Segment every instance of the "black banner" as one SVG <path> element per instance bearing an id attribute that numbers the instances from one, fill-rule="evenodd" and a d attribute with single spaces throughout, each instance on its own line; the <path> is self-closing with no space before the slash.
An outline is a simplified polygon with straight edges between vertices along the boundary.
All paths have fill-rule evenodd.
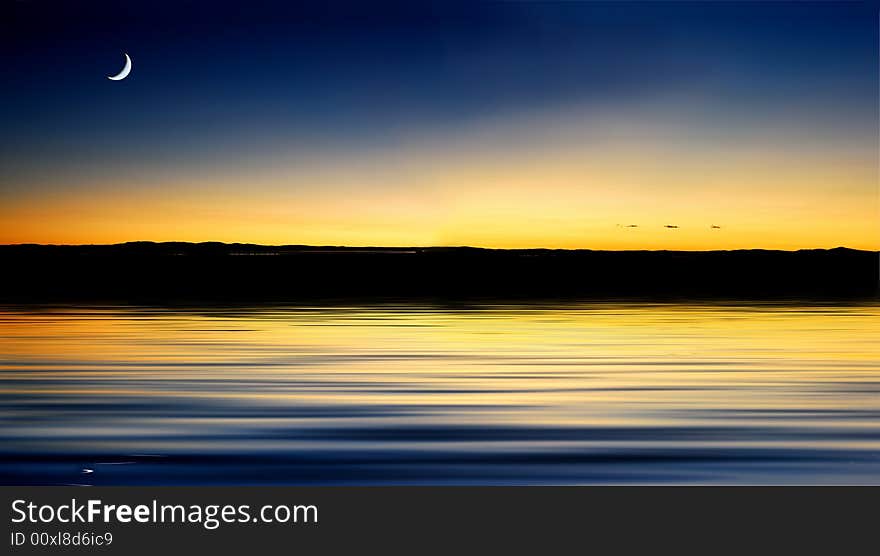
<path id="1" fill-rule="evenodd" d="M 705 554 L 730 551 L 784 554 L 802 551 L 847 555 L 875 547 L 873 507 L 880 497 L 878 488 L 830 487 L 285 487 L 281 488 L 11 487 L 3 489 L 8 554 L 49 554 L 63 552 L 114 554 L 196 553 L 201 554 L 392 553 L 396 554 L 502 552 L 545 554 L 598 551 L 607 554 L 695 551 Z"/>

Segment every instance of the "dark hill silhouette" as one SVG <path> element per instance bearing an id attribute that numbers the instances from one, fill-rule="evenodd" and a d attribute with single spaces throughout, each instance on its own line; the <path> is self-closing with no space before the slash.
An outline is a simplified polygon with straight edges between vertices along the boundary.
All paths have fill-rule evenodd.
<path id="1" fill-rule="evenodd" d="M 166 242 L 135 242 L 115 245 L 54 246 L 50 245 L 0 245 L 0 263 L 2 267 L 0 298 L 3 302 L 98 300 L 188 301 L 281 300 L 342 297 L 403 297 L 408 296 L 526 298 L 663 296 L 690 297 L 797 297 L 801 296 L 868 297 L 878 294 L 878 253 L 845 249 L 785 251 L 753 250 L 694 252 L 672 251 L 612 251 L 529 249 L 500 250 L 463 247 L 356 247 Z"/>

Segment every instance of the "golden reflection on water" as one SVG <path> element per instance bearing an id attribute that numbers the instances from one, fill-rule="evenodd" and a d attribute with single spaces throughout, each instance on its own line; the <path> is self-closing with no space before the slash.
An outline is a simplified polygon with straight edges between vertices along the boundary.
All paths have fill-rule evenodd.
<path id="1" fill-rule="evenodd" d="M 95 307 L 8 307 L 0 311 L 0 413 L 8 424 L 0 426 L 1 454 L 46 467 L 29 475 L 0 466 L 8 482 L 77 482 L 58 466 L 145 453 L 156 459 L 90 477 L 109 482 L 429 483 L 748 482 L 880 482 L 880 304 L 757 304 L 583 303 L 552 305 L 487 304 L 465 307 L 389 303 L 382 305 L 193 308 Z M 316 458 L 315 468 L 303 469 L 301 458 Z M 212 458 L 193 463 L 182 456 Z"/>

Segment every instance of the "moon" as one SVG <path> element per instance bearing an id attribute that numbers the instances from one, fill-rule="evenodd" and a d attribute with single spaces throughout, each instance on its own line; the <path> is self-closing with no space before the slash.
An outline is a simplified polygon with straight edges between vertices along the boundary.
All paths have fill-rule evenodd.
<path id="1" fill-rule="evenodd" d="M 117 74 L 113 76 L 108 76 L 108 79 L 115 81 L 118 81 L 126 78 L 129 74 L 131 70 L 132 64 L 129 54 L 125 53 L 125 64 L 122 70 Z"/>

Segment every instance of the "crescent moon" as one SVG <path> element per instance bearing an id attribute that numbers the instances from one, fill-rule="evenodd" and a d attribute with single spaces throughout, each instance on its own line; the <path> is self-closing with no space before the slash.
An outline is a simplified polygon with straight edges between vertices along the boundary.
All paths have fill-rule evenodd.
<path id="1" fill-rule="evenodd" d="M 131 70 L 132 64 L 129 56 L 126 52 L 124 55 L 126 60 L 123 69 L 119 73 L 114 76 L 108 76 L 108 79 L 116 81 L 124 79 L 128 76 Z"/>

